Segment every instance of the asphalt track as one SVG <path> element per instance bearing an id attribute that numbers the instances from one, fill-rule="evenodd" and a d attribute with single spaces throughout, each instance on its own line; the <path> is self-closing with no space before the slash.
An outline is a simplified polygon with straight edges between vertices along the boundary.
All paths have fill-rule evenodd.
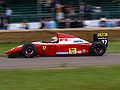
<path id="1" fill-rule="evenodd" d="M 120 64 L 120 53 L 116 53 L 112 54 L 106 54 L 102 56 L 78 56 L 62 57 L 43 57 L 27 58 L 14 58 L 0 57 L 0 69 L 27 69 L 42 68 L 49 68 L 64 67 L 78 67 L 83 66 L 104 65 L 119 64 Z"/>

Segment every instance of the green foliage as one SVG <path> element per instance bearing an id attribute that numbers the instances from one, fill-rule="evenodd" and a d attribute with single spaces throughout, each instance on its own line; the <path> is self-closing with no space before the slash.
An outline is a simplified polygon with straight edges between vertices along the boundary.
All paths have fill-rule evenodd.
<path id="1" fill-rule="evenodd" d="M 119 49 L 120 45 L 120 41 L 115 41 L 117 42 L 109 42 L 108 47 L 108 52 L 111 53 L 120 53 L 120 47 Z"/>
<path id="2" fill-rule="evenodd" d="M 4 56 L 4 53 L 8 50 L 12 48 L 17 46 L 18 45 L 20 44 L 18 43 L 1 43 L 0 46 L 0 56 Z"/>

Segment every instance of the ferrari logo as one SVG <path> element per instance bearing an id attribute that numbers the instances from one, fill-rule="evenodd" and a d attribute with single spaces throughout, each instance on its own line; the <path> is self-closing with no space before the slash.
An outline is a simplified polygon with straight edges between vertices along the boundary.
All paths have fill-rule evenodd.
<path id="1" fill-rule="evenodd" d="M 43 46 L 43 50 L 46 50 L 46 46 Z"/>

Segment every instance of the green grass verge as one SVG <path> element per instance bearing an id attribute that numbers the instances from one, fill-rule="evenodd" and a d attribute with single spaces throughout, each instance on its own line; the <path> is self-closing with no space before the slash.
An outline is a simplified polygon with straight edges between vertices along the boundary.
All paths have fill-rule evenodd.
<path id="1" fill-rule="evenodd" d="M 108 50 L 106 50 L 110 53 L 120 53 L 120 41 L 117 41 L 113 42 L 109 42 L 108 46 Z"/>
<path id="2" fill-rule="evenodd" d="M 99 66 L 93 67 L 89 67 L 69 69 L 60 69 L 42 70 L 0 70 L 0 90 L 120 90 L 120 66 L 116 65 L 118 66 L 105 66 L 97 67 Z"/>
<path id="3" fill-rule="evenodd" d="M 107 52 L 110 53 L 120 53 L 120 47 L 119 49 L 120 43 L 120 41 L 115 41 L 117 42 L 109 42 Z M 0 44 L 0 56 L 4 56 L 4 52 L 12 48 L 18 46 L 16 45 L 20 45 L 20 43 L 3 43 L 5 44 Z"/>
<path id="4" fill-rule="evenodd" d="M 0 46 L 0 56 L 4 56 L 4 53 L 8 50 L 14 47 L 15 47 L 21 43 L 1 43 Z"/>

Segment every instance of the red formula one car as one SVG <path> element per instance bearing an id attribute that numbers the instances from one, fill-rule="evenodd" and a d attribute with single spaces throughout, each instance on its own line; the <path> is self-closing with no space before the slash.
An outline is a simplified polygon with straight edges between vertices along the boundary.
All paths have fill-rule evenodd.
<path id="1" fill-rule="evenodd" d="M 107 37 L 107 33 L 101 33 L 95 34 L 93 35 L 94 39 L 93 37 L 93 41 L 92 43 L 75 36 L 67 34 L 59 33 L 57 33 L 57 37 L 53 37 L 50 42 L 41 41 L 26 43 L 24 44 L 11 49 L 6 52 L 5 53 L 6 55 L 7 53 L 9 58 L 14 57 L 16 57 L 20 55 L 25 57 L 30 58 L 36 56 L 54 56 L 65 55 L 63 56 L 72 55 L 82 55 L 82 54 L 86 55 L 90 55 L 101 56 L 106 52 L 108 40 Z"/>

